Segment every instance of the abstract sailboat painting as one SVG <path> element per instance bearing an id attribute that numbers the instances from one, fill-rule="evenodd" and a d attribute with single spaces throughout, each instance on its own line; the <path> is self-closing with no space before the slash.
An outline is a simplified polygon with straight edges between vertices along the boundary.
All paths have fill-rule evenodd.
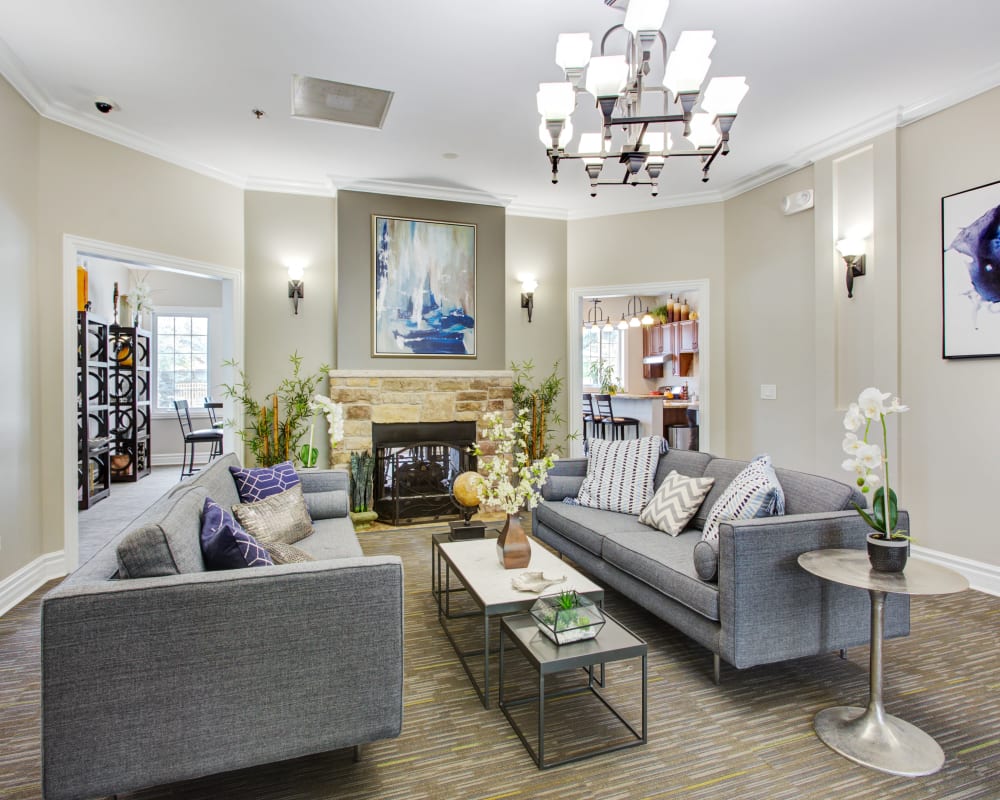
<path id="1" fill-rule="evenodd" d="M 373 215 L 373 356 L 476 357 L 476 225 Z"/>

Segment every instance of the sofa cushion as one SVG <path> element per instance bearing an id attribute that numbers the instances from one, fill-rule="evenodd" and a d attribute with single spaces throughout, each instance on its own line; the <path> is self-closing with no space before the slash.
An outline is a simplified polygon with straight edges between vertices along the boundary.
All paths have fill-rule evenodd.
<path id="1" fill-rule="evenodd" d="M 139 578 L 191 573 L 206 571 L 200 545 L 201 513 L 207 493 L 202 487 L 192 486 L 177 495 L 172 503 L 161 512 L 146 518 L 141 525 L 124 535 L 117 546 L 118 573 L 120 578 Z"/>
<path id="2" fill-rule="evenodd" d="M 748 519 L 785 514 L 783 491 L 772 466 L 770 456 L 765 454 L 752 460 L 733 480 L 711 509 L 704 527 L 702 538 L 710 542 L 718 542 L 718 525 L 722 521 Z"/>
<path id="3" fill-rule="evenodd" d="M 697 542 L 693 551 L 693 562 L 696 574 L 705 581 L 715 580 L 718 570 L 718 557 L 717 542 L 710 542 L 702 540 Z"/>
<path id="4" fill-rule="evenodd" d="M 676 537 L 670 537 L 646 528 L 642 532 L 612 533 L 605 537 L 603 555 L 605 561 L 642 582 L 712 620 L 720 620 L 718 587 L 700 580 L 694 569 L 693 550 L 700 539 L 697 531 L 688 531 Z"/>
<path id="5" fill-rule="evenodd" d="M 275 565 L 276 564 L 303 563 L 314 561 L 314 557 L 310 555 L 295 545 L 279 542 L 270 541 L 262 544 Z"/>
<path id="6" fill-rule="evenodd" d="M 286 461 L 271 467 L 253 468 L 246 468 L 235 466 L 229 468 L 235 482 L 241 503 L 250 503 L 262 500 L 285 491 L 293 486 L 300 484 L 300 480 L 291 463 Z"/>
<path id="7" fill-rule="evenodd" d="M 296 484 L 284 491 L 255 502 L 233 505 L 233 514 L 246 531 L 260 541 L 278 541 L 292 544 L 308 536 L 314 531 L 300 485 Z"/>
<path id="8" fill-rule="evenodd" d="M 235 483 L 229 468 L 231 466 L 239 466 L 239 459 L 232 453 L 228 453 L 215 459 L 192 476 L 179 482 L 176 486 L 167 493 L 167 497 L 174 497 L 194 486 L 199 486 L 206 490 L 208 496 L 224 508 L 230 509 L 233 504 L 240 502 Z"/>
<path id="9" fill-rule="evenodd" d="M 675 471 L 681 475 L 692 477 L 701 477 L 705 475 L 706 469 L 713 458 L 710 454 L 698 451 L 680 450 L 671 449 L 661 455 L 656 470 L 654 478 L 654 487 L 658 488 L 669 473 Z"/>
<path id="10" fill-rule="evenodd" d="M 243 529 L 231 514 L 210 498 L 206 498 L 204 502 L 200 535 L 200 543 L 206 567 L 210 570 L 234 569 L 251 567 L 270 566 L 274 563 L 267 551 L 257 540 Z"/>
<path id="11" fill-rule="evenodd" d="M 649 528 L 639 522 L 637 517 L 616 512 L 606 511 L 558 502 L 543 501 L 533 512 L 536 524 L 543 524 L 561 536 L 573 542 L 597 556 L 602 556 L 605 535 L 612 532 L 627 533 L 649 532 Z"/>
<path id="12" fill-rule="evenodd" d="M 654 474 L 658 461 L 662 440 L 658 435 L 621 441 L 592 440 L 589 448 L 586 477 L 579 491 L 578 500 L 582 506 L 637 515 L 647 503 L 652 495 Z"/>
<path id="13" fill-rule="evenodd" d="M 360 557 L 364 555 L 360 543 L 349 518 L 335 518 L 337 519 L 317 520 L 314 524 L 314 534 L 295 543 L 295 547 L 307 553 L 317 560 Z"/>
<path id="14" fill-rule="evenodd" d="M 314 520 L 348 516 L 349 508 L 348 492 L 343 490 L 329 490 L 305 492 L 304 498 L 310 517 Z"/>
<path id="15" fill-rule="evenodd" d="M 686 477 L 672 471 L 660 485 L 653 497 L 639 515 L 639 522 L 674 536 L 679 535 L 688 522 L 701 505 L 714 483 L 714 479 Z"/>

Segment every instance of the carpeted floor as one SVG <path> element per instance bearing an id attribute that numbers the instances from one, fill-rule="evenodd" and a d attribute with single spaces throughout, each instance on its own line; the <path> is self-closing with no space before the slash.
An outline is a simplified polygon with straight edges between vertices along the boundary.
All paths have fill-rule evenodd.
<path id="1" fill-rule="evenodd" d="M 886 710 L 921 727 L 938 740 L 947 755 L 944 769 L 934 776 L 908 780 L 857 766 L 826 748 L 812 733 L 812 715 L 826 706 L 866 702 L 868 648 L 854 648 L 843 661 L 834 654 L 740 671 L 724 666 L 722 686 L 712 684 L 710 654 L 622 597 L 609 591 L 605 607 L 649 643 L 649 744 L 543 772 L 537 770 L 499 710 L 480 706 L 439 625 L 430 589 L 430 528 L 372 532 L 361 536 L 367 554 L 396 553 L 404 558 L 406 587 L 404 725 L 401 737 L 365 746 L 363 762 L 354 764 L 348 749 L 126 795 L 135 800 L 241 798 L 293 800 L 316 798 L 427 800 L 522 798 L 528 800 L 667 798 L 776 800 L 888 798 L 963 800 L 1000 798 L 1000 598 L 970 591 L 958 595 L 913 598 L 912 636 L 885 643 Z M 0 620 L 0 796 L 9 800 L 39 797 L 39 592 Z M 557 701 L 548 709 L 553 723 L 573 735 L 590 732 L 598 724 L 591 709 Z M 609 670 L 609 683 L 628 712 L 638 714 L 637 661 Z"/>

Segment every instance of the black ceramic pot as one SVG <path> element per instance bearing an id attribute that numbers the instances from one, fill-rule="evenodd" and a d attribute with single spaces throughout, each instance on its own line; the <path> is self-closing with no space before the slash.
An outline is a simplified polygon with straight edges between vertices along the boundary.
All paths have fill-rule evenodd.
<path id="1" fill-rule="evenodd" d="M 877 538 L 874 533 L 867 536 L 867 551 L 872 569 L 879 572 L 886 572 L 891 573 L 902 572 L 905 567 L 909 553 L 909 540 L 903 539 L 891 539 Z"/>

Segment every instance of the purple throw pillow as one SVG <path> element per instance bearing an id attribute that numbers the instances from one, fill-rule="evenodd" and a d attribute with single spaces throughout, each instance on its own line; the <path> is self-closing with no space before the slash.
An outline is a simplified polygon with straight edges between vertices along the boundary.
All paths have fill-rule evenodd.
<path id="1" fill-rule="evenodd" d="M 264 547 L 251 535 L 245 531 L 229 512 L 207 497 L 203 507 L 200 537 L 200 545 L 207 570 L 220 570 L 273 565 L 273 560 Z"/>
<path id="2" fill-rule="evenodd" d="M 280 493 L 301 482 L 291 462 L 286 461 L 272 467 L 254 468 L 230 467 L 237 488 L 241 503 L 252 503 Z"/>

